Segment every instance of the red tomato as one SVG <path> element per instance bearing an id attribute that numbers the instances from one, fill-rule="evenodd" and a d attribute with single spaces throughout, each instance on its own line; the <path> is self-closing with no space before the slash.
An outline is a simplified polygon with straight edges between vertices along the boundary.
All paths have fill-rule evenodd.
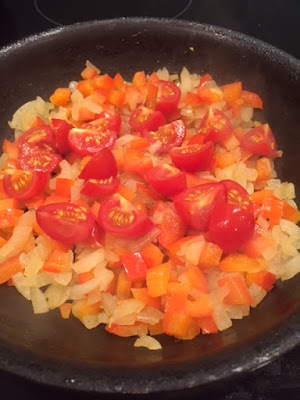
<path id="1" fill-rule="evenodd" d="M 253 213 L 235 204 L 216 204 L 211 213 L 209 228 L 210 239 L 221 248 L 224 252 L 229 253 L 236 251 L 252 237 L 254 232 L 255 222 Z"/>
<path id="2" fill-rule="evenodd" d="M 186 131 L 185 126 L 182 120 L 178 120 L 162 126 L 156 131 L 143 130 L 143 136 L 147 138 L 150 143 L 158 143 L 162 145 L 157 152 L 169 152 L 173 147 L 177 146 L 181 146 L 185 137 Z"/>
<path id="3" fill-rule="evenodd" d="M 277 151 L 275 139 L 271 130 L 268 124 L 264 124 L 249 131 L 249 132 L 242 136 L 240 144 L 242 148 L 243 148 L 250 153 L 268 157 L 272 157 L 274 158 L 278 156 Z"/>
<path id="4" fill-rule="evenodd" d="M 214 206 L 219 203 L 223 206 L 226 202 L 226 193 L 225 186 L 221 183 L 215 182 L 196 186 L 186 190 L 177 195 L 173 200 L 176 209 L 178 213 L 189 226 L 201 231 L 207 231 L 209 226 L 210 216 Z"/>
<path id="5" fill-rule="evenodd" d="M 253 205 L 247 192 L 242 186 L 235 182 L 231 180 L 223 180 L 222 183 L 225 187 L 227 192 L 227 200 L 229 204 L 232 204 L 237 205 L 253 213 Z"/>
<path id="6" fill-rule="evenodd" d="M 79 176 L 80 179 L 96 179 L 98 180 L 112 178 L 116 177 L 118 172 L 117 165 L 115 158 L 111 151 L 107 148 L 102 148 L 98 153 L 94 155 L 91 159 L 85 166 L 81 172 Z"/>
<path id="7" fill-rule="evenodd" d="M 4 175 L 3 182 L 3 188 L 8 197 L 11 197 L 21 201 L 27 200 L 32 198 L 38 195 L 43 189 L 48 181 L 49 175 L 48 173 L 44 173 L 34 172 L 19 170 L 14 170 L 12 174 L 8 174 Z"/>
<path id="8" fill-rule="evenodd" d="M 137 132 L 141 132 L 145 130 L 150 130 L 156 131 L 160 126 L 165 124 L 165 118 L 161 112 L 152 110 L 152 109 L 140 106 L 134 111 L 132 113 L 129 119 L 129 124 L 132 129 Z"/>
<path id="9" fill-rule="evenodd" d="M 197 144 L 184 146 L 180 147 L 176 147 L 171 150 L 169 154 L 175 166 L 182 170 L 189 172 L 197 172 L 201 171 L 208 170 L 212 159 L 214 150 L 214 146 L 213 142 L 208 142 L 203 145 Z"/>
<path id="10" fill-rule="evenodd" d="M 175 195 L 185 189 L 186 189 L 186 174 L 175 168 L 167 164 L 162 164 L 164 165 L 157 166 L 153 168 L 146 173 L 146 178 L 149 184 L 158 192 L 164 195 L 169 196 Z"/>
<path id="11" fill-rule="evenodd" d="M 19 147 L 22 152 L 26 152 L 31 149 L 37 146 L 41 149 L 45 151 L 50 151 L 50 152 L 54 151 L 56 143 L 55 142 L 55 136 L 53 131 L 49 125 L 40 125 L 25 132 L 18 140 Z"/>
<path id="12" fill-rule="evenodd" d="M 114 177 L 111 177 L 107 179 L 89 179 L 84 185 L 81 191 L 81 194 L 86 196 L 95 198 L 115 193 L 118 187 L 120 182 L 118 178 Z"/>
<path id="13" fill-rule="evenodd" d="M 65 243 L 74 244 L 87 240 L 92 232 L 94 225 L 94 218 L 91 212 L 88 212 L 85 207 L 83 207 L 70 203 L 54 203 L 38 208 L 36 212 L 36 220 L 41 229 L 51 238 L 57 241 Z"/>
<path id="14" fill-rule="evenodd" d="M 98 216 L 98 223 L 105 231 L 115 236 L 125 238 L 136 238 L 145 234 L 151 230 L 153 226 L 153 224 L 147 216 L 147 215 L 142 212 L 137 210 L 133 205 L 124 198 L 118 194 L 114 194 L 102 202 L 100 208 Z"/>
<path id="15" fill-rule="evenodd" d="M 69 153 L 70 149 L 68 141 L 68 136 L 69 132 L 73 127 L 72 125 L 63 120 L 57 119 L 53 119 L 51 120 L 53 127 L 56 140 L 56 146 L 60 154 L 64 154 Z"/>
<path id="16" fill-rule="evenodd" d="M 106 147 L 111 148 L 114 144 L 121 125 L 121 119 L 119 114 L 108 118 L 100 118 L 92 122 L 83 125 L 79 128 L 74 128 L 70 130 L 68 138 L 70 148 L 77 154 L 85 156 L 90 155 L 94 155 L 102 149 Z"/>
<path id="17" fill-rule="evenodd" d="M 39 146 L 34 146 L 31 148 L 27 148 L 25 152 L 21 151 L 18 157 L 18 161 L 22 169 L 29 171 L 44 172 L 52 172 L 61 160 L 61 156 L 58 154 L 52 152 L 46 151 L 41 150 Z"/>
<path id="18" fill-rule="evenodd" d="M 215 142 L 220 142 L 227 138 L 231 134 L 232 130 L 232 126 L 230 121 L 226 115 L 219 110 L 210 108 L 205 114 L 201 122 L 199 129 L 200 134 L 204 135 L 204 142 L 210 141 Z"/>
<path id="19" fill-rule="evenodd" d="M 181 93 L 180 89 L 172 82 L 162 81 L 160 81 L 158 87 L 157 99 L 156 110 L 161 111 L 164 115 L 168 116 L 169 115 L 176 110 L 178 104 L 180 99 Z"/>

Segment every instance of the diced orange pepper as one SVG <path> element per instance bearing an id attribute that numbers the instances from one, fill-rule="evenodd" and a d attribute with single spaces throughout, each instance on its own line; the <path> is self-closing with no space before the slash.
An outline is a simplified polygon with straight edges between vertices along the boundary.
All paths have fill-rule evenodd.
<path id="1" fill-rule="evenodd" d="M 145 86 L 146 82 L 146 79 L 144 71 L 138 71 L 140 72 L 136 72 L 133 78 L 133 86 L 134 86 L 138 89 L 139 89 Z"/>
<path id="2" fill-rule="evenodd" d="M 84 96 L 82 97 L 86 97 L 90 95 L 94 92 L 95 87 L 92 81 L 93 80 L 81 80 L 83 81 L 79 81 L 76 86 L 76 89 L 80 91 L 80 93 Z"/>
<path id="3" fill-rule="evenodd" d="M 120 183 L 117 189 L 117 193 L 118 193 L 123 197 L 130 202 L 135 198 L 136 194 L 135 192 L 124 185 Z"/>
<path id="4" fill-rule="evenodd" d="M 24 247 L 23 246 L 23 251 L 24 253 L 28 253 L 34 249 L 35 247 L 35 239 L 33 235 L 30 235 L 29 238 L 26 243 Z"/>
<path id="5" fill-rule="evenodd" d="M 45 201 L 45 196 L 41 194 L 41 195 L 36 196 L 30 199 L 31 200 L 26 200 L 25 205 L 29 210 L 32 209 L 36 209 L 44 205 Z"/>
<path id="6" fill-rule="evenodd" d="M 204 293 L 208 292 L 207 291 L 207 283 L 205 278 L 201 270 L 196 266 L 192 266 L 186 271 L 179 275 L 178 280 L 183 283 L 188 282 L 191 286 Z"/>
<path id="7" fill-rule="evenodd" d="M 200 81 L 198 87 L 202 87 L 206 85 L 206 84 L 212 80 L 212 79 L 211 75 L 207 73 L 208 74 L 204 74 L 200 79 Z"/>
<path id="8" fill-rule="evenodd" d="M 187 338 L 189 331 L 191 325 L 193 321 L 193 318 L 186 314 L 186 306 L 185 308 L 187 298 L 183 295 L 168 295 L 167 298 L 165 310 L 165 316 L 163 322 L 163 332 L 168 335 L 174 336 L 178 338 L 183 339 Z"/>
<path id="9" fill-rule="evenodd" d="M 107 91 L 109 91 L 113 88 L 114 84 L 114 82 L 113 78 L 112 78 L 106 74 L 104 75 L 98 75 L 91 80 L 94 87 L 103 89 Z"/>
<path id="10" fill-rule="evenodd" d="M 202 334 L 211 334 L 219 332 L 216 324 L 214 320 L 211 316 L 207 316 L 209 317 L 203 317 L 197 320 L 200 327 Z"/>
<path id="11" fill-rule="evenodd" d="M 147 149 L 150 145 L 149 141 L 146 139 L 141 137 L 137 137 L 137 138 L 132 140 L 128 143 L 127 148 L 129 148 L 139 150 L 143 150 Z"/>
<path id="12" fill-rule="evenodd" d="M 258 271 L 260 272 L 251 273 L 247 273 L 246 276 L 246 282 L 248 286 L 249 286 L 254 283 L 255 284 L 263 289 L 267 291 L 269 291 L 272 289 L 276 279 L 275 275 L 267 271 Z"/>
<path id="13" fill-rule="evenodd" d="M 0 248 L 4 246 L 7 242 L 7 240 L 0 236 Z"/>
<path id="14" fill-rule="evenodd" d="M 233 152 L 227 152 L 225 153 L 219 153 L 215 154 L 215 163 L 214 167 L 217 168 L 223 169 L 231 165 L 235 164 L 236 160 L 234 154 L 231 153 Z"/>
<path id="15" fill-rule="evenodd" d="M 93 102 L 101 106 L 102 106 L 104 102 L 105 102 L 109 95 L 109 92 L 107 92 L 101 89 L 95 89 L 95 90 L 89 97 Z"/>
<path id="16" fill-rule="evenodd" d="M 150 296 L 148 292 L 148 289 L 144 287 L 140 288 L 132 288 L 131 290 L 134 298 L 137 300 L 141 301 L 145 304 L 152 307 L 160 309 L 160 300 L 157 296 L 156 298 Z"/>
<path id="17" fill-rule="evenodd" d="M 243 253 L 247 256 L 251 258 L 258 259 L 263 253 L 263 252 L 272 247 L 276 246 L 276 244 L 272 239 L 256 234 L 246 243 L 243 249 Z"/>
<path id="18" fill-rule="evenodd" d="M 150 76 L 149 75 L 148 82 L 154 85 L 158 86 L 158 85 L 160 81 L 160 79 L 159 79 L 157 74 L 155 73 L 157 72 L 153 72 Z"/>
<path id="19" fill-rule="evenodd" d="M 141 250 L 140 249 L 140 253 L 146 263 L 149 269 L 156 266 L 162 264 L 162 263 L 164 256 L 161 250 L 157 246 L 152 243 L 149 243 L 148 245 Z"/>
<path id="20" fill-rule="evenodd" d="M 274 196 L 267 198 L 263 203 L 260 215 L 269 222 L 269 228 L 272 229 L 274 225 L 279 225 L 281 219 L 283 214 L 283 206 L 284 202 Z"/>
<path id="21" fill-rule="evenodd" d="M 113 151 L 112 151 L 116 161 L 118 169 L 121 170 L 124 168 L 124 151 L 123 147 L 118 147 L 120 148 L 113 149 Z"/>
<path id="22" fill-rule="evenodd" d="M 11 209 L 16 209 L 18 206 L 18 201 L 16 199 L 12 198 L 7 198 L 9 199 L 4 199 L 0 200 L 0 211 Z"/>
<path id="23" fill-rule="evenodd" d="M 197 90 L 197 94 L 201 101 L 208 104 L 211 104 L 222 101 L 224 96 L 222 90 L 215 88 L 211 88 L 204 86 L 203 87 L 199 87 Z"/>
<path id="24" fill-rule="evenodd" d="M 185 104 L 192 106 L 190 107 L 195 107 L 200 105 L 203 102 L 199 96 L 195 93 L 187 92 L 183 100 Z"/>
<path id="25" fill-rule="evenodd" d="M 19 255 L 14 257 L 13 257 L 2 263 L 0 263 L 0 284 L 7 282 L 10 279 L 16 274 L 24 269 L 21 264 L 19 260 Z"/>
<path id="26" fill-rule="evenodd" d="M 241 274 L 236 275 L 231 275 L 224 278 L 218 280 L 218 284 L 220 287 L 224 286 L 228 288 L 229 292 L 224 299 L 224 302 L 229 305 L 249 305 L 253 303 L 253 299 L 246 285 L 244 276 Z"/>
<path id="27" fill-rule="evenodd" d="M 250 198 L 253 203 L 260 205 L 262 205 L 267 198 L 271 198 L 273 196 L 273 192 L 270 190 L 260 190 L 262 191 L 253 192 L 255 193 L 251 194 Z"/>
<path id="28" fill-rule="evenodd" d="M 149 325 L 149 334 L 152 336 L 159 335 L 163 334 L 163 323 L 161 319 L 157 324 L 153 325 Z"/>
<path id="29" fill-rule="evenodd" d="M 79 284 L 82 284 L 94 278 L 94 274 L 93 270 L 88 271 L 83 273 L 78 274 L 77 279 Z"/>
<path id="30" fill-rule="evenodd" d="M 44 204 L 45 205 L 56 203 L 63 203 L 68 202 L 71 200 L 67 197 L 66 197 L 55 195 L 51 195 L 47 197 L 46 198 Z"/>
<path id="31" fill-rule="evenodd" d="M 145 102 L 146 107 L 153 109 L 154 109 L 156 105 L 158 89 L 157 85 L 152 84 L 148 82 L 147 85 L 147 89 L 146 104 Z"/>
<path id="32" fill-rule="evenodd" d="M 165 263 L 151 268 L 147 271 L 146 282 L 148 290 L 149 295 L 152 297 L 158 297 L 163 295 L 167 293 L 169 278 L 170 280 L 170 268 L 171 268 L 169 263 Z"/>
<path id="33" fill-rule="evenodd" d="M 171 282 L 169 282 L 168 287 L 168 294 L 173 295 L 183 295 L 187 296 L 190 294 L 191 288 L 191 284 L 189 283 Z"/>
<path id="34" fill-rule="evenodd" d="M 1 201 L 3 199 L 7 199 L 8 197 L 3 188 L 3 179 L 0 179 L 0 197 Z"/>
<path id="35" fill-rule="evenodd" d="M 73 302 L 72 310 L 72 314 L 81 321 L 84 316 L 85 316 L 97 314 L 100 312 L 101 308 L 101 303 L 99 302 L 89 305 L 87 303 L 87 299 L 85 298 L 81 300 L 75 302 L 74 304 Z"/>
<path id="36" fill-rule="evenodd" d="M 300 221 L 300 213 L 298 210 L 291 206 L 286 202 L 284 202 L 283 205 L 283 218 L 293 222 L 296 224 Z"/>
<path id="37" fill-rule="evenodd" d="M 201 297 L 194 300 L 187 300 L 186 303 L 186 312 L 189 316 L 197 318 L 207 317 L 212 315 L 214 311 L 214 308 L 208 296 L 206 295 L 201 296 Z"/>
<path id="38" fill-rule="evenodd" d="M 201 252 L 198 264 L 201 268 L 209 268 L 217 266 L 219 263 L 223 252 L 222 251 L 220 247 L 213 243 L 205 241 L 203 247 L 202 252 Z"/>
<path id="39" fill-rule="evenodd" d="M 84 107 L 83 107 L 79 109 L 78 114 L 78 119 L 81 121 L 87 121 L 94 120 L 95 118 L 95 113 L 94 113 L 88 109 Z"/>
<path id="40" fill-rule="evenodd" d="M 124 84 L 124 80 L 120 73 L 117 73 L 113 79 L 113 87 L 118 90 L 121 90 L 123 88 Z"/>
<path id="41" fill-rule="evenodd" d="M 118 108 L 120 108 L 123 106 L 125 98 L 125 93 L 122 91 L 113 89 L 109 92 L 108 101 L 108 102 Z"/>
<path id="42" fill-rule="evenodd" d="M 121 299 L 125 299 L 130 297 L 131 293 L 131 281 L 128 276 L 125 270 L 123 268 L 118 275 L 116 285 L 116 295 Z"/>
<path id="43" fill-rule="evenodd" d="M 237 82 L 229 84 L 228 84 L 221 87 L 221 89 L 224 95 L 224 99 L 229 106 L 235 101 L 241 97 L 242 93 L 242 86 L 241 82 Z"/>
<path id="44" fill-rule="evenodd" d="M 50 99 L 49 99 L 52 104 L 56 106 L 62 106 L 62 107 L 66 106 L 70 98 L 71 94 L 71 90 L 68 88 L 59 88 L 55 90 L 55 91 L 50 97 Z"/>
<path id="45" fill-rule="evenodd" d="M 46 260 L 42 268 L 43 271 L 51 273 L 71 272 L 70 255 L 66 252 L 55 249 L 50 254 Z"/>
<path id="46" fill-rule="evenodd" d="M 232 253 L 225 257 L 219 264 L 219 268 L 226 272 L 256 272 L 267 268 L 267 263 L 265 259 L 259 258 L 254 259 L 247 256 L 243 254 L 237 253 Z"/>
<path id="47" fill-rule="evenodd" d="M 5 210 L 0 210 L 0 229 L 10 228 L 14 227 L 17 223 L 19 219 L 23 214 L 23 210 L 15 209 L 9 209 Z"/>
<path id="48" fill-rule="evenodd" d="M 263 102 L 259 95 L 255 94 L 255 93 L 243 90 L 242 89 L 241 97 L 245 105 L 250 107 L 259 109 L 263 109 Z"/>
<path id="49" fill-rule="evenodd" d="M 272 172 L 271 163 L 269 159 L 265 157 L 263 157 L 258 160 L 256 165 L 257 175 L 257 181 L 262 181 L 269 180 Z"/>
<path id="50" fill-rule="evenodd" d="M 95 78 L 93 77 L 97 76 L 97 72 L 92 68 L 90 67 L 86 67 L 81 73 L 81 78 L 85 80 Z"/>
<path id="51" fill-rule="evenodd" d="M 148 331 L 148 327 L 147 324 L 140 322 L 135 322 L 135 324 L 133 325 L 120 325 L 116 324 L 106 325 L 105 330 L 110 333 L 114 334 L 121 337 L 142 336 L 146 335 Z"/>
<path id="52" fill-rule="evenodd" d="M 70 314 L 72 310 L 72 304 L 70 303 L 65 303 L 60 306 L 59 305 L 60 314 L 61 312 L 61 317 L 64 319 L 68 319 L 70 316 Z"/>
<path id="53" fill-rule="evenodd" d="M 74 180 L 70 179 L 62 178 L 56 178 L 55 182 L 56 186 L 55 194 L 58 196 L 64 197 L 69 199 L 70 201 L 71 197 L 71 188 L 72 188 L 74 184 Z"/>
<path id="54" fill-rule="evenodd" d="M 13 143 L 5 139 L 4 138 L 2 148 L 3 146 L 3 153 L 5 153 L 11 161 L 12 160 L 17 160 L 18 158 L 19 149 L 17 144 L 18 143 L 14 142 Z"/>

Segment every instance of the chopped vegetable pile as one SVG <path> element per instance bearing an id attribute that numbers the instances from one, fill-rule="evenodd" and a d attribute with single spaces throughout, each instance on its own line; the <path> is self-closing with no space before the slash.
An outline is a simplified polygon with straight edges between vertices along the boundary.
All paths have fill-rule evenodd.
<path id="1" fill-rule="evenodd" d="M 79 82 L 71 81 L 68 87 L 56 89 L 47 103 L 39 97 L 17 110 L 9 124 L 15 132 L 14 143 L 4 139 L 0 181 L 0 282 L 13 286 L 32 304 L 35 313 L 44 313 L 57 308 L 64 319 L 75 315 L 89 330 L 103 323 L 107 332 L 123 337 L 139 336 L 134 346 L 143 346 L 153 350 L 160 349 L 162 345 L 152 337 L 163 333 L 179 339 L 191 339 L 200 334 L 212 334 L 230 327 L 233 319 L 240 319 L 249 314 L 250 307 L 256 307 L 272 288 L 277 279 L 290 279 L 300 271 L 300 230 L 298 225 L 300 214 L 294 201 L 295 193 L 293 184 L 277 180 L 273 159 L 281 156 L 270 127 L 253 119 L 253 109 L 263 109 L 263 102 L 258 95 L 243 89 L 240 81 L 219 87 L 210 75 L 191 74 L 184 67 L 180 75 L 172 75 L 164 68 L 148 76 L 142 71 L 134 73 L 132 82 L 126 82 L 119 72 L 112 78 L 87 61 Z"/>

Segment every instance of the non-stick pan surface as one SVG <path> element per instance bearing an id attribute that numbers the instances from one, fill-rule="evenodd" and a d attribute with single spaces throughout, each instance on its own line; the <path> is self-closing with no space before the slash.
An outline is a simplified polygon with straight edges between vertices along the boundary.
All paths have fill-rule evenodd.
<path id="1" fill-rule="evenodd" d="M 266 44 L 238 33 L 219 28 L 193 23 L 166 20 L 138 19 L 121 19 L 80 24 L 66 27 L 28 38 L 0 52 L 0 118 L 2 138 L 11 136 L 7 122 L 18 107 L 40 94 L 46 100 L 56 87 L 67 85 L 69 81 L 78 79 L 87 59 L 98 65 L 103 73 L 114 74 L 120 71 L 126 78 L 131 78 L 134 72 L 140 70 L 150 72 L 164 66 L 173 72 L 179 72 L 184 65 L 192 72 L 212 74 L 219 84 L 242 80 L 244 88 L 261 94 L 265 104 L 264 112 L 257 115 L 257 119 L 270 122 L 280 148 L 284 151 L 284 157 L 276 162 L 280 178 L 294 182 L 297 189 L 300 188 L 300 159 L 299 155 L 300 95 L 299 62 L 292 57 Z M 232 328 L 219 334 L 199 337 L 191 341 L 176 341 L 168 336 L 159 338 L 163 346 L 161 351 L 152 352 L 133 348 L 134 338 L 122 339 L 109 334 L 100 327 L 88 332 L 76 319 L 62 320 L 56 310 L 44 315 L 33 315 L 30 303 L 20 296 L 15 289 L 4 286 L 0 286 L 0 368 L 36 381 L 60 387 L 70 387 L 85 391 L 143 393 L 187 388 L 205 384 L 262 366 L 300 342 L 299 329 L 300 278 L 296 278 L 290 281 L 278 284 L 259 307 L 252 311 L 250 316 L 234 323 Z"/>

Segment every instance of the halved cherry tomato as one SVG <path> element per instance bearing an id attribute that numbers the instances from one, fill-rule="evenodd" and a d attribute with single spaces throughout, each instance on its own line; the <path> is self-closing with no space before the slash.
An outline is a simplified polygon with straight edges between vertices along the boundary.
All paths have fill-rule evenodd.
<path id="1" fill-rule="evenodd" d="M 269 125 L 268 124 L 264 124 L 253 129 L 249 131 L 249 132 L 242 136 L 240 144 L 242 148 L 243 148 L 250 153 L 268 157 L 272 157 L 274 158 L 278 156 L 277 151 L 275 139 Z"/>
<path id="2" fill-rule="evenodd" d="M 177 195 L 173 200 L 176 209 L 178 213 L 189 226 L 201 231 L 207 231 L 209 226 L 212 210 L 216 204 L 220 204 L 221 208 L 226 202 L 226 193 L 225 186 L 221 183 L 215 182 L 196 186 L 186 190 Z"/>
<path id="3" fill-rule="evenodd" d="M 214 148 L 213 142 L 208 142 L 203 145 L 198 144 L 190 145 L 179 147 L 174 147 L 169 153 L 172 160 L 175 166 L 184 171 L 191 172 L 197 172 L 201 171 L 208 170 L 213 156 Z"/>
<path id="4" fill-rule="evenodd" d="M 157 131 L 152 130 L 154 131 L 144 130 L 142 133 L 143 136 L 147 138 L 150 143 L 158 143 L 162 145 L 158 150 L 158 152 L 169 152 L 173 147 L 177 146 L 181 146 L 185 137 L 186 131 L 185 126 L 182 120 L 177 120 L 159 127 Z"/>
<path id="5" fill-rule="evenodd" d="M 178 104 L 180 99 L 181 93 L 180 89 L 172 82 L 162 81 L 160 81 L 158 87 L 156 110 L 161 111 L 163 114 L 167 116 L 171 114 L 172 112 L 176 110 Z"/>
<path id="6" fill-rule="evenodd" d="M 165 124 L 165 118 L 161 112 L 152 110 L 152 109 L 140 106 L 134 111 L 132 113 L 129 119 L 129 124 L 133 130 L 137 132 L 141 132 L 145 130 L 150 130 L 156 131 L 160 126 Z"/>
<path id="7" fill-rule="evenodd" d="M 114 194 L 102 202 L 100 208 L 98 216 L 98 223 L 105 231 L 117 237 L 130 238 L 136 238 L 145 234 L 153 228 L 153 224 L 147 216 L 147 215 L 139 211 L 128 201 L 118 194 Z"/>
<path id="8" fill-rule="evenodd" d="M 229 253 L 236 251 L 252 237 L 254 232 L 255 222 L 253 213 L 235 204 L 215 204 L 211 213 L 209 227 L 210 239 L 221 248 L 224 252 Z"/>
<path id="9" fill-rule="evenodd" d="M 112 152 L 107 148 L 103 148 L 96 154 L 90 159 L 81 172 L 79 176 L 80 179 L 96 179 L 100 180 L 103 179 L 107 179 L 116 177 L 118 172 L 117 165 L 115 158 Z"/>
<path id="10" fill-rule="evenodd" d="M 56 145 L 55 140 L 55 136 L 53 131 L 49 125 L 40 125 L 25 132 L 18 140 L 18 144 L 22 152 L 26 152 L 36 146 L 38 146 L 40 150 L 46 151 L 53 152 Z"/>
<path id="11" fill-rule="evenodd" d="M 232 126 L 230 121 L 226 115 L 222 112 L 216 109 L 210 108 L 205 114 L 201 122 L 199 129 L 199 134 L 204 135 L 204 142 L 210 141 L 215 142 L 220 142 L 224 140 L 231 134 L 232 130 Z"/>
<path id="12" fill-rule="evenodd" d="M 64 154 L 69 153 L 70 149 L 68 141 L 68 136 L 69 132 L 73 127 L 72 125 L 68 123 L 64 120 L 56 119 L 52 119 L 51 121 L 52 123 L 55 136 L 56 140 L 56 146 L 60 154 Z"/>
<path id="13" fill-rule="evenodd" d="M 33 172 L 42 172 L 44 173 L 53 171 L 58 164 L 61 160 L 61 156 L 55 153 L 41 150 L 38 145 L 24 151 L 21 151 L 18 158 L 18 161 L 22 169 Z"/>
<path id="14" fill-rule="evenodd" d="M 30 199 L 37 195 L 41 193 L 49 179 L 49 173 L 43 173 L 26 171 L 17 169 L 18 170 L 12 170 L 10 174 L 6 174 L 3 179 L 3 188 L 8 197 L 12 197 L 16 199 L 21 201 Z"/>
<path id="15" fill-rule="evenodd" d="M 109 117 L 100 118 L 92 122 L 83 125 L 79 128 L 74 128 L 70 130 L 68 138 L 70 148 L 77 154 L 85 156 L 88 155 L 94 155 L 102 149 L 106 147 L 111 148 L 114 144 L 121 125 L 121 119 L 119 114 Z"/>
<path id="16" fill-rule="evenodd" d="M 120 182 L 118 178 L 110 176 L 112 177 L 105 179 L 89 179 L 84 185 L 80 193 L 88 197 L 99 197 L 115 193 L 118 187 Z"/>
<path id="17" fill-rule="evenodd" d="M 244 209 L 248 210 L 248 211 L 253 213 L 253 204 L 250 199 L 250 197 L 247 192 L 241 185 L 234 181 L 230 180 L 223 180 L 222 183 L 225 187 L 227 192 L 227 200 L 229 204 L 232 204 L 237 205 Z"/>
<path id="18" fill-rule="evenodd" d="M 74 244 L 87 240 L 92 232 L 94 225 L 94 218 L 91 212 L 88 212 L 85 207 L 83 207 L 70 203 L 54 203 L 38 208 L 36 212 L 36 220 L 41 229 L 51 238 L 57 241 L 65 243 Z"/>
<path id="19" fill-rule="evenodd" d="M 185 189 L 186 189 L 186 174 L 182 172 L 178 169 L 173 167 L 168 164 L 164 164 L 155 167 L 146 172 L 146 178 L 149 184 L 158 192 L 164 195 L 169 196 L 175 195 Z"/>

